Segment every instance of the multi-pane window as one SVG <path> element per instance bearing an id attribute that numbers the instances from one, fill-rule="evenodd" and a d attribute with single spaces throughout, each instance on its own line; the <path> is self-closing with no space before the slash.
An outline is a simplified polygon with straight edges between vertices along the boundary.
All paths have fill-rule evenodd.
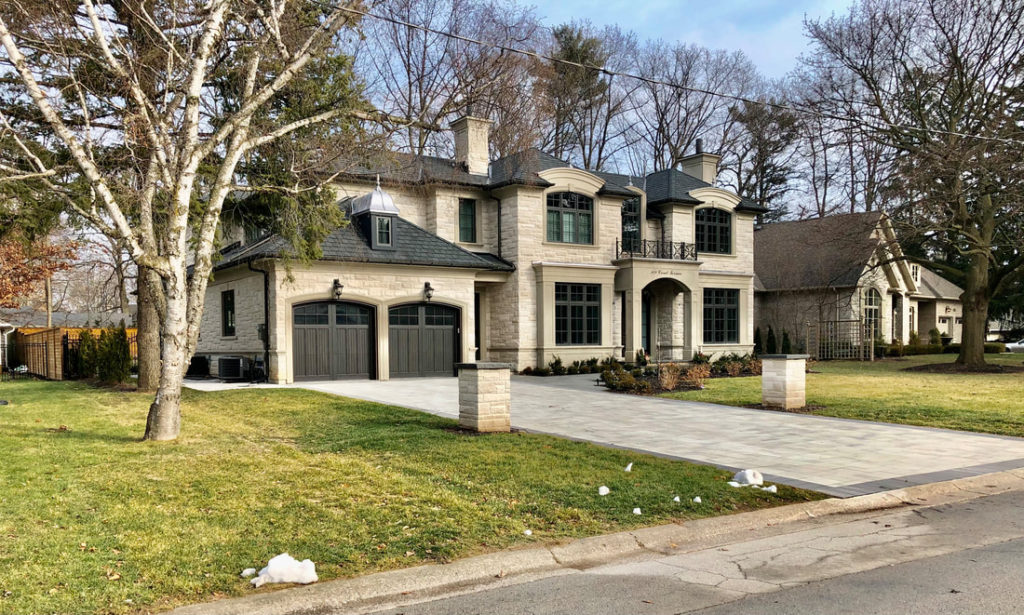
<path id="1" fill-rule="evenodd" d="M 476 203 L 475 199 L 459 198 L 459 241 L 467 243 L 477 243 L 477 238 Z"/>
<path id="2" fill-rule="evenodd" d="M 388 217 L 380 216 L 382 217 L 376 217 L 376 222 L 377 244 L 383 246 L 390 246 L 392 242 L 391 219 Z"/>
<path id="3" fill-rule="evenodd" d="M 392 308 L 389 312 L 389 324 L 400 326 L 419 326 L 419 305 L 413 305 L 411 306 L 405 306 L 396 308 Z"/>
<path id="4" fill-rule="evenodd" d="M 633 198 L 623 201 L 621 214 L 622 232 L 622 251 L 635 252 L 639 250 L 640 239 L 641 235 L 640 226 L 640 216 L 641 204 L 639 198 Z"/>
<path id="5" fill-rule="evenodd" d="M 555 283 L 555 341 L 557 345 L 599 345 L 601 341 L 601 286 L 597 284 L 585 284 Z"/>
<path id="6" fill-rule="evenodd" d="M 319 303 L 296 307 L 293 312 L 293 323 L 296 325 L 329 325 L 329 305 L 324 303 Z"/>
<path id="7" fill-rule="evenodd" d="M 722 343 L 739 343 L 739 289 L 704 289 L 704 325 L 703 338 L 705 344 Z"/>
<path id="8" fill-rule="evenodd" d="M 437 306 L 427 305 L 424 310 L 425 325 L 430 326 L 455 326 L 455 322 L 456 312 L 450 308 L 442 306 Z"/>
<path id="9" fill-rule="evenodd" d="M 347 303 L 335 304 L 335 324 L 340 326 L 349 325 L 366 325 L 370 324 L 370 318 L 371 314 L 370 307 Z"/>
<path id="10" fill-rule="evenodd" d="M 228 290 L 221 293 L 222 336 L 226 337 L 230 337 L 234 336 L 236 332 L 235 321 L 235 311 L 234 290 Z"/>
<path id="11" fill-rule="evenodd" d="M 548 193 L 547 200 L 547 240 L 553 242 L 585 244 L 593 244 L 593 199 L 580 194 L 570 192 Z"/>
<path id="12" fill-rule="evenodd" d="M 880 319 L 882 299 L 880 293 L 875 289 L 871 288 L 866 291 L 863 298 L 863 309 L 862 311 L 867 336 L 877 337 L 880 332 Z"/>
<path id="13" fill-rule="evenodd" d="M 696 248 L 698 252 L 726 254 L 731 253 L 731 214 L 723 210 L 711 208 L 697 209 L 696 216 Z"/>

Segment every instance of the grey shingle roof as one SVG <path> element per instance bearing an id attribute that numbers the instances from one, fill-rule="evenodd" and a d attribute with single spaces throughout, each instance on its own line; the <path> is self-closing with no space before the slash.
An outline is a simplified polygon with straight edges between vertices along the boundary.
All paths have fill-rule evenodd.
<path id="1" fill-rule="evenodd" d="M 925 267 L 921 267 L 919 275 L 918 293 L 914 296 L 941 299 L 958 300 L 963 292 L 962 288 L 953 283 L 936 273 Z"/>
<path id="2" fill-rule="evenodd" d="M 766 225 L 754 233 L 754 263 L 756 275 L 766 291 L 832 288 L 856 287 L 871 256 L 880 243 L 872 236 L 880 221 L 882 213 L 877 212 L 839 215 L 800 221 L 782 222 Z"/>
<path id="3" fill-rule="evenodd" d="M 671 168 L 649 174 L 646 178 L 645 189 L 648 199 L 648 205 L 656 205 L 672 202 L 688 204 L 701 204 L 700 200 L 693 197 L 689 192 L 703 188 L 712 187 L 712 185 L 677 169 Z M 743 198 L 737 206 L 735 210 L 755 213 L 765 213 L 767 209 L 750 200 Z"/>
<path id="4" fill-rule="evenodd" d="M 339 161 L 333 170 L 341 176 L 373 181 L 378 173 L 382 180 L 390 183 L 411 184 L 426 184 L 435 183 L 485 187 L 492 182 L 486 175 L 476 175 L 469 173 L 465 167 L 450 159 L 427 156 L 420 156 L 394 152 L 390 152 L 357 161 Z"/>
<path id="5" fill-rule="evenodd" d="M 503 271 L 510 271 L 514 269 L 513 265 L 496 257 L 479 255 L 464 249 L 433 234 L 397 216 L 394 223 L 394 250 L 371 249 L 370 243 L 357 219 L 331 232 L 321 244 L 322 260 L 330 261 L 467 268 Z M 290 246 L 285 239 L 275 234 L 256 243 L 228 250 L 223 253 L 223 258 L 214 268 L 220 270 L 242 263 L 250 259 L 284 257 L 290 253 Z"/>

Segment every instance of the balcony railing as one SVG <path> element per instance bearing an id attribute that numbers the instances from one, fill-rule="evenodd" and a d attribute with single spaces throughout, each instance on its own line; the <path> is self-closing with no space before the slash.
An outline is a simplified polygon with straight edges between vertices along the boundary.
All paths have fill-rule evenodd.
<path id="1" fill-rule="evenodd" d="M 644 258 L 693 261 L 697 260 L 696 245 L 683 242 L 675 242 L 651 240 L 626 240 L 616 239 L 616 250 L 617 258 Z"/>

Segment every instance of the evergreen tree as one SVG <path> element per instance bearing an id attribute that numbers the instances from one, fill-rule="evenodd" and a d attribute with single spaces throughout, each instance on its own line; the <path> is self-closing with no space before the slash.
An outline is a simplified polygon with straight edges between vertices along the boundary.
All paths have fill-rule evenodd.
<path id="1" fill-rule="evenodd" d="M 766 350 L 767 354 L 777 354 L 778 350 L 776 337 L 773 328 L 769 326 L 767 339 L 766 346 Z"/>

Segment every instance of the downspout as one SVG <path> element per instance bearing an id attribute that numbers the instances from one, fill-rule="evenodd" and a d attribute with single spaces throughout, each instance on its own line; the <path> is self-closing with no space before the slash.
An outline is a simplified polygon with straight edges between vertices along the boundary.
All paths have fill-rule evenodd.
<path id="1" fill-rule="evenodd" d="M 497 254 L 499 258 L 503 258 L 502 249 L 502 201 L 499 197 L 497 200 Z"/>
<path id="2" fill-rule="evenodd" d="M 256 257 L 252 257 L 247 262 L 248 269 L 253 272 L 261 273 L 263 277 L 263 292 L 264 314 L 263 333 L 262 337 L 264 352 L 264 369 L 263 382 L 269 382 L 269 357 L 270 353 L 269 332 L 269 270 L 254 268 L 253 263 Z"/>

